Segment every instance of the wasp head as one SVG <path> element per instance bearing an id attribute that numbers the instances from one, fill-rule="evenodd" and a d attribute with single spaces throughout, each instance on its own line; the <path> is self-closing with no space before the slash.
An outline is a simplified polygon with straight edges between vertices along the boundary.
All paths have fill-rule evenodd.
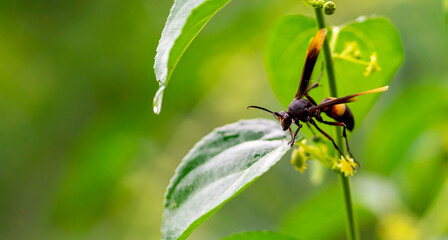
<path id="1" fill-rule="evenodd" d="M 289 114 L 285 111 L 281 111 L 278 113 L 273 113 L 275 117 L 279 120 L 282 127 L 284 131 L 288 130 L 288 129 L 292 123 L 292 119 Z"/>
<path id="2" fill-rule="evenodd" d="M 273 114 L 274 117 L 279 120 L 282 127 L 284 131 L 288 130 L 288 129 L 292 123 L 292 119 L 288 113 L 286 111 L 274 112 L 265 108 L 257 106 L 247 106 L 247 109 L 252 108 L 254 108 L 266 111 L 272 114 Z"/>

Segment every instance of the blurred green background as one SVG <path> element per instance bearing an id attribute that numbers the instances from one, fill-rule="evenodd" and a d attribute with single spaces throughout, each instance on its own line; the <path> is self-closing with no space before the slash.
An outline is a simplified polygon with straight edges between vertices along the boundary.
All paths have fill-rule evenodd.
<path id="1" fill-rule="evenodd" d="M 164 0 L 128 1 L 20 1 L 2 0 L 0 8 L 0 239 L 159 239 L 163 197 L 170 178 L 182 158 L 199 139 L 216 127 L 242 119 L 265 116 L 256 111 L 246 111 L 245 105 L 255 104 L 274 109 L 281 109 L 267 82 L 262 57 L 266 36 L 275 20 L 282 15 L 294 13 L 312 14 L 311 9 L 298 0 L 264 1 L 253 0 L 233 1 L 215 16 L 193 42 L 180 61 L 167 89 L 161 115 L 157 116 L 152 113 L 152 99 L 157 87 L 152 67 L 155 50 L 172 2 Z M 383 95 L 352 138 L 351 147 L 363 166 L 353 179 L 353 194 L 358 207 L 358 215 L 363 239 L 448 239 L 448 37 L 442 1 L 407 0 L 387 1 L 367 1 L 339 0 L 336 14 L 326 19 L 330 24 L 341 24 L 362 15 L 378 14 L 388 17 L 400 31 L 405 51 L 405 60 L 389 91 Z M 280 231 L 307 239 L 344 239 L 344 214 L 336 175 L 328 173 L 322 185 L 315 185 L 310 177 L 314 166 L 301 176 L 288 162 L 288 156 L 270 171 L 196 230 L 190 239 L 215 239 L 246 230 L 266 230 Z"/>

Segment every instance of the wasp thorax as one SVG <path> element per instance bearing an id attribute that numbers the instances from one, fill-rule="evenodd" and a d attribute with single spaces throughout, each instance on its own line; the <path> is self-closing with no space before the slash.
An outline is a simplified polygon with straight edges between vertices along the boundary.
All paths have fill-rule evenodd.
<path id="1" fill-rule="evenodd" d="M 294 99 L 291 103 L 288 108 L 288 112 L 291 116 L 292 118 L 297 119 L 304 122 L 308 122 L 310 118 L 310 116 L 306 110 L 308 108 L 312 107 L 312 105 L 308 100 L 304 99 Z"/>

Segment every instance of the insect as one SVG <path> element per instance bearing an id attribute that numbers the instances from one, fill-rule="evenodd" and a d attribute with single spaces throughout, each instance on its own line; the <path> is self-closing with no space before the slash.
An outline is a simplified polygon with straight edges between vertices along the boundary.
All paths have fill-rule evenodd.
<path id="1" fill-rule="evenodd" d="M 339 98 L 326 98 L 319 104 L 308 94 L 310 90 L 318 86 L 322 73 L 320 75 L 317 81 L 312 86 L 308 87 L 313 70 L 327 33 L 325 28 L 318 31 L 312 40 L 308 49 L 304 66 L 297 93 L 287 109 L 287 111 L 274 112 L 262 107 L 256 106 L 247 106 L 248 109 L 251 108 L 261 109 L 270 113 L 279 121 L 284 131 L 289 130 L 291 137 L 290 146 L 293 146 L 297 135 L 302 126 L 301 122 L 305 122 L 312 131 L 311 124 L 321 133 L 332 142 L 334 146 L 343 157 L 344 155 L 331 136 L 321 129 L 316 123 L 316 121 L 327 125 L 343 127 L 343 136 L 346 144 L 347 150 L 352 158 L 357 162 L 351 153 L 348 144 L 346 129 L 352 131 L 354 127 L 354 118 L 352 112 L 345 103 L 356 101 L 355 97 L 366 94 L 386 91 L 389 87 L 387 86 Z M 322 111 L 331 118 L 336 122 L 325 121 L 321 116 Z M 292 133 L 291 126 L 294 122 L 297 126 L 296 132 Z"/>

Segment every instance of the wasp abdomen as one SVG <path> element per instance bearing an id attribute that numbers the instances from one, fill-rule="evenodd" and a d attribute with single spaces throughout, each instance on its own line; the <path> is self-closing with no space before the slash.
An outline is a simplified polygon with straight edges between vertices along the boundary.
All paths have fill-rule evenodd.
<path id="1" fill-rule="evenodd" d="M 352 113 L 348 106 L 345 105 L 347 104 L 337 104 L 332 106 L 326 107 L 321 109 L 321 111 L 326 113 L 326 115 L 332 118 L 338 122 L 341 122 L 345 124 L 348 130 L 352 131 L 354 127 L 354 118 Z M 321 104 L 325 102 L 336 98 L 325 98 L 321 103 Z"/>

